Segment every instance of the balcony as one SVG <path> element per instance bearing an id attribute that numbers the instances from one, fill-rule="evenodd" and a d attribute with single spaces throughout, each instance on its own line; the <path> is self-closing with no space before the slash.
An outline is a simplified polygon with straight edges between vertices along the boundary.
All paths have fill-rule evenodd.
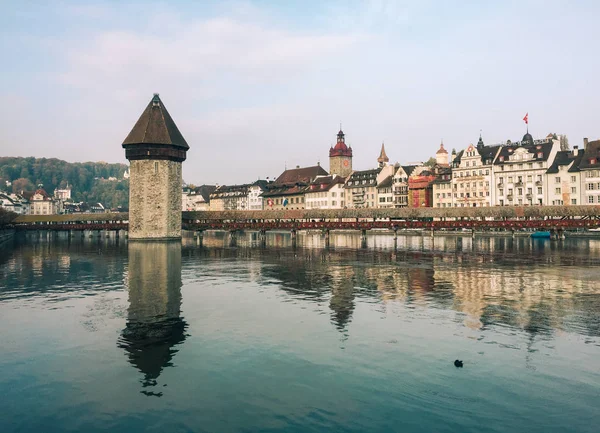
<path id="1" fill-rule="evenodd" d="M 523 187 L 523 182 L 521 181 L 519 181 L 515 183 L 515 186 L 518 187 Z"/>
<path id="2" fill-rule="evenodd" d="M 542 181 L 539 180 L 535 182 L 536 186 L 542 186 L 543 182 L 542 184 Z"/>
<path id="3" fill-rule="evenodd" d="M 503 188 L 504 186 L 504 182 L 498 182 L 497 186 L 500 188 Z"/>
<path id="4" fill-rule="evenodd" d="M 507 195 L 507 200 L 512 201 L 513 199 L 513 195 L 511 194 L 509 195 Z"/>
<path id="5" fill-rule="evenodd" d="M 532 194 L 528 193 L 529 194 L 525 194 L 527 195 L 525 196 L 527 200 L 531 200 L 532 198 Z"/>

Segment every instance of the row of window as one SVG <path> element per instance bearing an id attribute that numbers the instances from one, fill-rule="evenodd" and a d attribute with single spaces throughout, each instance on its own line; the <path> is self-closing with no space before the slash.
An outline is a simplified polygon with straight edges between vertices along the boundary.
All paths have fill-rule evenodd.
<path id="1" fill-rule="evenodd" d="M 505 166 L 507 171 L 514 170 L 520 170 L 524 169 L 524 164 L 520 163 L 521 164 L 517 164 L 511 165 L 512 164 L 502 165 L 500 167 L 500 171 L 505 171 Z M 544 168 L 544 163 L 542 162 L 538 162 L 537 165 L 538 168 Z M 533 168 L 533 163 L 528 163 L 527 166 L 528 170 Z"/>

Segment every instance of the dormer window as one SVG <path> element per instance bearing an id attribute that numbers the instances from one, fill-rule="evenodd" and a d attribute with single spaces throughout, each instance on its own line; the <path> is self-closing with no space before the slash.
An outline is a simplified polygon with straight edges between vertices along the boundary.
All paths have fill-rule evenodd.
<path id="1" fill-rule="evenodd" d="M 597 160 L 594 158 L 590 158 L 590 164 L 596 164 Z"/>
<path id="2" fill-rule="evenodd" d="M 538 158 L 542 158 L 543 157 L 543 153 L 542 152 L 538 152 L 537 156 Z"/>
<path id="3" fill-rule="evenodd" d="M 502 163 L 504 160 L 504 156 L 500 156 L 499 159 Z"/>

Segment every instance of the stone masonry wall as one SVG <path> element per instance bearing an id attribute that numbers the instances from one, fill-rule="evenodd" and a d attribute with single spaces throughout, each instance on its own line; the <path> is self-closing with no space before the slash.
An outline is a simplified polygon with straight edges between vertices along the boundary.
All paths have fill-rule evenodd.
<path id="1" fill-rule="evenodd" d="M 133 160 L 130 166 L 129 232 L 129 239 L 169 239 L 181 237 L 181 187 L 182 183 L 181 168 L 181 163 L 167 160 Z"/>

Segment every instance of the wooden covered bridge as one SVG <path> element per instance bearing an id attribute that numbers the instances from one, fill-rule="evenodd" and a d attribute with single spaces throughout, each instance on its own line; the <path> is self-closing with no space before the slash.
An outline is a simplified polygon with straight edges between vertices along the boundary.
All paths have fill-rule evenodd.
<path id="1" fill-rule="evenodd" d="M 565 206 L 497 207 L 436 209 L 432 208 L 308 210 L 246 211 L 218 211 L 182 212 L 182 228 L 196 233 L 208 230 L 239 231 L 256 231 L 263 232 L 277 230 L 289 231 L 293 233 L 303 230 L 359 230 L 363 232 L 374 229 L 396 232 L 404 230 L 425 230 L 430 232 L 467 229 L 475 232 L 498 231 L 531 231 L 544 230 L 558 232 L 573 230 L 592 230 L 600 228 L 600 206 Z M 54 231 L 89 232 L 112 231 L 117 233 L 128 230 L 128 213 L 103 213 L 98 214 L 40 215 L 19 216 L 10 224 L 18 231 L 45 230 Z"/>

